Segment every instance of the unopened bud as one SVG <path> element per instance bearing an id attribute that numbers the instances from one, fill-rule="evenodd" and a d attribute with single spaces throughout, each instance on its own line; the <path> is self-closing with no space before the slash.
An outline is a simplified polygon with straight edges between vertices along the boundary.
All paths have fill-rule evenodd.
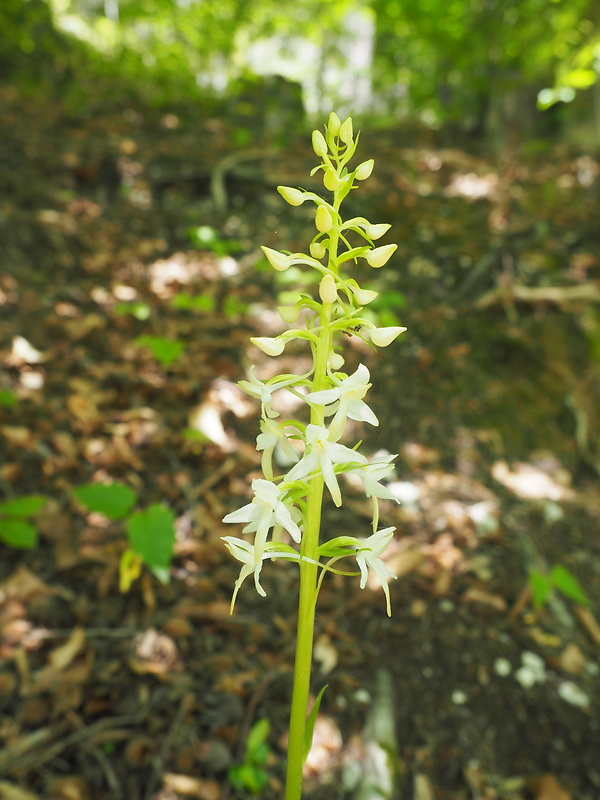
<path id="1" fill-rule="evenodd" d="M 319 130 L 315 130 L 312 134 L 312 143 L 313 149 L 316 155 L 323 157 L 327 155 L 328 149 L 326 141 L 324 136 Z"/>
<path id="2" fill-rule="evenodd" d="M 345 144 L 350 145 L 353 140 L 353 128 L 352 121 L 351 117 L 348 117 L 341 126 L 339 132 L 339 137 Z"/>
<path id="3" fill-rule="evenodd" d="M 370 303 L 378 297 L 378 293 L 372 290 L 362 289 L 358 287 L 351 287 L 351 290 L 358 304 L 362 306 L 366 305 Z"/>
<path id="4" fill-rule="evenodd" d="M 276 356 L 281 355 L 285 347 L 286 341 L 277 338 L 265 337 L 251 337 L 250 341 L 265 353 L 270 356 Z"/>
<path id="5" fill-rule="evenodd" d="M 319 294 L 323 303 L 334 303 L 338 298 L 334 277 L 330 274 L 326 274 L 322 279 L 319 286 Z"/>
<path id="6" fill-rule="evenodd" d="M 387 346 L 396 339 L 399 335 L 408 329 L 405 327 L 395 327 L 386 327 L 372 330 L 370 333 L 371 342 L 377 346 L 383 347 Z"/>
<path id="7" fill-rule="evenodd" d="M 331 215 L 328 209 L 325 205 L 319 205 L 316 212 L 315 224 L 318 230 L 325 233 L 331 230 L 333 223 Z"/>
<path id="8" fill-rule="evenodd" d="M 341 122 L 339 118 L 335 112 L 331 112 L 328 121 L 327 127 L 329 132 L 331 136 L 337 136 L 340 130 Z"/>
<path id="9" fill-rule="evenodd" d="M 277 271 L 283 271 L 287 270 L 291 263 L 291 261 L 289 257 L 275 250 L 265 246 L 262 246 L 261 248 L 269 262 Z"/>
<path id="10" fill-rule="evenodd" d="M 317 259 L 321 259 L 325 256 L 326 252 L 326 244 L 324 243 L 329 240 L 325 240 L 325 242 L 312 242 L 310 246 L 310 254 L 313 258 Z"/>
<path id="11" fill-rule="evenodd" d="M 370 177 L 372 173 L 374 165 L 374 159 L 369 159 L 358 166 L 355 171 L 355 178 L 360 181 L 365 180 Z"/>
<path id="12" fill-rule="evenodd" d="M 302 191 L 291 187 L 283 186 L 278 186 L 277 189 L 286 202 L 293 206 L 300 206 L 306 199 L 306 194 Z"/>
<path id="13" fill-rule="evenodd" d="M 396 243 L 375 248 L 367 253 L 366 253 L 365 257 L 370 266 L 377 268 L 381 267 L 385 265 L 397 248 Z"/>
<path id="14" fill-rule="evenodd" d="M 296 306 L 282 306 L 278 307 L 278 311 L 283 321 L 289 324 L 293 324 L 298 318 L 300 313 L 300 309 Z"/>
<path id="15" fill-rule="evenodd" d="M 369 225 L 364 228 L 365 232 L 372 240 L 376 240 L 385 234 L 391 227 L 391 225 L 382 223 L 382 224 Z"/>
<path id="16" fill-rule="evenodd" d="M 343 366 L 345 362 L 343 357 L 338 353 L 331 353 L 329 360 L 329 365 L 331 369 L 335 371 L 339 370 Z"/>
<path id="17" fill-rule="evenodd" d="M 339 187 L 340 181 L 334 169 L 330 167 L 325 171 L 323 179 L 324 185 L 329 191 L 334 191 Z"/>

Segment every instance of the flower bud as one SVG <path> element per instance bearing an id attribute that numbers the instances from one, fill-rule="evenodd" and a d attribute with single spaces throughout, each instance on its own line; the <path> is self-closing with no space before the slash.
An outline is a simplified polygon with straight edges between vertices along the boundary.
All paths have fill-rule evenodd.
<path id="1" fill-rule="evenodd" d="M 300 309 L 296 306 L 278 306 L 278 311 L 283 321 L 289 324 L 293 324 L 298 318 L 300 313 Z"/>
<path id="2" fill-rule="evenodd" d="M 265 353 L 270 356 L 276 356 L 281 355 L 285 347 L 286 342 L 277 338 L 265 337 L 251 337 L 250 341 Z"/>
<path id="3" fill-rule="evenodd" d="M 348 117 L 341 126 L 339 132 L 339 136 L 342 141 L 347 145 L 351 144 L 353 140 L 353 131 L 352 118 Z"/>
<path id="4" fill-rule="evenodd" d="M 375 329 L 370 332 L 370 336 L 371 342 L 377 346 L 383 347 L 387 346 L 397 338 L 402 333 L 408 329 L 405 327 L 385 327 L 383 328 Z"/>
<path id="5" fill-rule="evenodd" d="M 374 249 L 365 254 L 365 257 L 370 266 L 377 268 L 381 267 L 385 265 L 397 248 L 397 244 L 391 244 L 389 245 L 385 245 Z"/>
<path id="6" fill-rule="evenodd" d="M 331 274 L 326 274 L 322 279 L 319 286 L 319 294 L 323 303 L 334 303 L 338 298 L 335 280 Z"/>
<path id="7" fill-rule="evenodd" d="M 325 171 L 323 179 L 324 185 L 329 191 L 334 191 L 339 187 L 340 181 L 334 169 L 330 167 Z"/>
<path id="8" fill-rule="evenodd" d="M 355 171 L 355 178 L 360 181 L 365 180 L 370 177 L 372 173 L 374 165 L 374 159 L 370 159 L 358 165 Z"/>
<path id="9" fill-rule="evenodd" d="M 327 249 L 326 244 L 329 240 L 325 240 L 320 242 L 312 242 L 310 246 L 310 254 L 313 258 L 317 259 L 321 259 L 325 256 Z"/>
<path id="10" fill-rule="evenodd" d="M 283 186 L 278 186 L 277 189 L 286 202 L 293 206 L 300 206 L 306 199 L 306 194 L 302 191 L 291 187 Z"/>
<path id="11" fill-rule="evenodd" d="M 330 356 L 329 360 L 329 364 L 330 368 L 334 371 L 341 369 L 345 362 L 341 354 L 333 352 Z"/>
<path id="12" fill-rule="evenodd" d="M 327 127 L 329 132 L 331 136 L 337 136 L 340 130 L 341 122 L 339 118 L 335 112 L 331 112 L 328 121 Z"/>
<path id="13" fill-rule="evenodd" d="M 379 293 L 374 291 L 350 286 L 351 290 L 358 304 L 362 306 L 366 305 L 375 300 Z"/>
<path id="14" fill-rule="evenodd" d="M 319 130 L 315 130 L 312 134 L 312 143 L 313 149 L 316 155 L 322 157 L 327 156 L 328 149 L 326 141 L 324 136 Z"/>
<path id="15" fill-rule="evenodd" d="M 261 248 L 269 262 L 277 271 L 286 271 L 291 264 L 290 257 L 268 247 L 262 246 Z"/>
<path id="16" fill-rule="evenodd" d="M 391 227 L 391 225 L 382 223 L 383 224 L 368 225 L 364 227 L 365 232 L 371 239 L 375 240 L 379 238 L 385 234 Z"/>
<path id="17" fill-rule="evenodd" d="M 328 232 L 333 227 L 333 222 L 329 209 L 324 205 L 319 205 L 317 209 L 315 222 L 317 229 L 321 232 Z"/>

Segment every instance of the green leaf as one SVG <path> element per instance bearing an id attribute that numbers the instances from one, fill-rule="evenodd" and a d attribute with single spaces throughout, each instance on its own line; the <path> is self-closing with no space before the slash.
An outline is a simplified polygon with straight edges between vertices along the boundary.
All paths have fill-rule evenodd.
<path id="1" fill-rule="evenodd" d="M 47 502 L 47 498 L 40 495 L 28 495 L 0 504 L 0 514 L 13 517 L 27 517 L 35 515 Z"/>
<path id="2" fill-rule="evenodd" d="M 167 339 L 162 337 L 150 336 L 143 336 L 135 340 L 138 345 L 143 346 L 147 346 L 151 351 L 156 360 L 164 366 L 168 366 L 180 357 L 184 349 L 184 344 L 181 342 Z"/>
<path id="3" fill-rule="evenodd" d="M 531 569 L 529 577 L 529 581 L 535 608 L 541 608 L 546 601 L 552 589 L 552 582 L 548 576 L 534 569 Z"/>
<path id="4" fill-rule="evenodd" d="M 75 488 L 73 494 L 77 500 L 91 511 L 102 513 L 109 518 L 114 520 L 123 518 L 137 501 L 137 493 L 127 486 L 116 483 L 106 485 L 90 484 Z"/>
<path id="5" fill-rule="evenodd" d="M 246 754 L 248 760 L 253 760 L 253 756 L 265 743 L 268 737 L 270 730 L 270 721 L 264 718 L 257 721 L 250 730 L 246 742 Z"/>
<path id="6" fill-rule="evenodd" d="M 171 305 L 175 308 L 183 310 L 205 311 L 209 312 L 214 310 L 215 306 L 215 299 L 210 295 L 205 295 L 201 294 L 193 296 L 183 293 L 178 293 L 172 300 Z"/>
<path id="7" fill-rule="evenodd" d="M 7 519 L 9 520 L 0 520 L 0 540 L 13 547 L 27 549 L 31 549 L 37 544 L 38 536 L 36 529 L 29 523 L 21 520 Z"/>
<path id="8" fill-rule="evenodd" d="M 267 773 L 262 769 L 249 764 L 241 765 L 230 767 L 228 771 L 228 776 L 230 781 L 234 788 L 246 790 L 255 795 L 260 794 L 266 786 L 268 781 Z"/>
<path id="9" fill-rule="evenodd" d="M 322 698 L 326 689 L 328 688 L 328 684 L 322 687 L 322 688 L 316 698 L 306 722 L 304 737 L 304 761 L 306 761 L 311 748 L 315 724 Z"/>
<path id="10" fill-rule="evenodd" d="M 167 570 L 171 564 L 175 537 L 174 521 L 175 517 L 174 513 L 161 504 L 152 504 L 146 511 L 134 513 L 126 522 L 126 531 L 132 547 L 142 558 L 147 566 L 152 569 Z M 164 582 L 168 581 L 168 572 L 163 572 Z"/>
<path id="11" fill-rule="evenodd" d="M 0 407 L 13 408 L 17 403 L 17 399 L 13 392 L 6 390 L 0 390 Z"/>
<path id="12" fill-rule="evenodd" d="M 150 307 L 147 303 L 139 302 L 119 303 L 114 308 L 115 314 L 122 315 L 128 314 L 141 321 L 145 321 L 150 317 L 151 311 Z"/>
<path id="13" fill-rule="evenodd" d="M 583 590 L 581 586 L 573 574 L 565 567 L 561 565 L 557 565 L 553 567 L 550 575 L 550 579 L 555 588 L 574 601 L 582 605 L 589 605 L 589 599 Z"/>

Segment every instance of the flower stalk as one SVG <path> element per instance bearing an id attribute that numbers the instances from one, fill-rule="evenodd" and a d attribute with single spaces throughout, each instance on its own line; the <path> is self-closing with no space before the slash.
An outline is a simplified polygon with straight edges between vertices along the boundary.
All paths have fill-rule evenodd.
<path id="1" fill-rule="evenodd" d="M 361 363 L 351 376 L 340 371 L 345 362 L 335 342 L 344 333 L 361 337 L 372 349 L 387 346 L 406 330 L 402 326 L 381 328 L 362 315 L 363 307 L 378 297 L 376 292 L 361 287 L 348 273 L 360 257 L 376 269 L 384 266 L 395 253 L 396 244 L 372 245 L 390 229 L 387 223 L 374 224 L 361 217 L 343 221 L 339 207 L 358 181 L 367 180 L 373 171 L 374 159 L 361 162 L 352 173 L 347 169 L 359 143 L 350 117 L 342 121 L 332 112 L 324 131 L 313 131 L 312 146 L 321 163 L 311 173 L 322 170 L 323 186 L 334 195 L 330 203 L 315 193 L 291 187 L 278 186 L 281 197 L 295 207 L 307 201 L 314 203 L 316 233 L 306 253 L 285 254 L 268 247 L 261 248 L 274 270 L 283 271 L 293 264 L 316 270 L 319 280 L 315 298 L 302 294 L 293 306 L 278 309 L 284 322 L 294 325 L 305 310 L 306 329 L 290 329 L 276 337 L 253 337 L 252 342 L 269 356 L 278 357 L 293 338 L 310 346 L 313 367 L 304 375 L 280 375 L 263 382 L 250 370 L 249 380 L 239 382 L 242 389 L 261 402 L 261 428 L 256 447 L 261 453 L 264 478 L 252 481 L 253 501 L 224 517 L 225 522 L 246 524 L 242 532 L 254 534 L 254 543 L 232 536 L 223 537 L 226 547 L 243 566 L 234 588 L 231 611 L 244 580 L 252 574 L 259 595 L 266 594 L 259 580 L 264 562 L 271 558 L 282 558 L 298 562 L 300 574 L 298 623 L 288 749 L 285 800 L 301 800 L 302 773 L 312 734 L 312 723 L 307 723 L 316 602 L 324 574 L 340 559 L 354 558 L 362 589 L 366 585 L 369 569 L 378 577 L 385 594 L 387 614 L 392 614 L 388 580 L 395 577 L 381 558 L 393 537 L 394 527 L 379 529 L 379 499 L 396 500 L 382 481 L 392 472 L 394 455 L 370 462 L 362 453 L 341 443 L 348 419 L 376 426 L 379 420 L 364 400 L 371 385 L 369 370 Z M 322 541 L 321 520 L 323 498 L 326 490 L 338 508 L 344 503 L 338 476 L 345 472 L 357 473 L 373 506 L 372 533 L 365 539 L 344 536 Z M 274 405 L 274 393 L 288 391 L 305 400 L 309 421 L 280 420 Z M 274 466 L 278 459 L 291 467 L 281 476 Z M 292 543 L 285 544 L 274 530 L 287 532 Z"/>

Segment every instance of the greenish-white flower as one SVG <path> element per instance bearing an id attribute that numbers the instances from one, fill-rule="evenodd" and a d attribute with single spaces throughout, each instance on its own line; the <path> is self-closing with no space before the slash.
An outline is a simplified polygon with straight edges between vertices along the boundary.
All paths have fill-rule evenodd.
<path id="1" fill-rule="evenodd" d="M 260 549 L 266 542 L 269 528 L 277 523 L 287 530 L 296 542 L 300 542 L 301 538 L 300 530 L 292 518 L 290 511 L 281 499 L 282 491 L 277 485 L 268 480 L 262 479 L 254 479 L 251 484 L 255 495 L 252 502 L 225 516 L 222 522 L 231 523 L 247 522 L 243 530 L 244 533 L 256 532 L 255 545 Z"/>
<path id="2" fill-rule="evenodd" d="M 364 490 L 367 497 L 372 499 L 373 509 L 373 531 L 376 531 L 379 519 L 379 511 L 378 498 L 391 500 L 399 504 L 399 500 L 395 496 L 386 486 L 379 482 L 389 475 L 394 469 L 394 464 L 391 463 L 396 456 L 391 455 L 385 458 L 374 460 L 361 469 L 358 474 L 362 481 Z"/>
<path id="3" fill-rule="evenodd" d="M 375 426 L 379 425 L 378 419 L 363 399 L 371 385 L 369 381 L 370 375 L 368 368 L 361 363 L 351 376 L 339 381 L 333 376 L 337 385 L 331 389 L 308 393 L 305 399 L 308 403 L 323 406 L 329 406 L 325 413 L 330 414 L 335 412 L 335 416 L 330 426 L 330 432 L 333 439 L 339 438 L 343 432 L 347 418 L 357 421 L 366 422 Z"/>
<path id="4" fill-rule="evenodd" d="M 312 143 L 313 149 L 316 155 L 323 157 L 327 155 L 328 151 L 327 144 L 325 138 L 319 129 L 312 132 Z"/>
<path id="5" fill-rule="evenodd" d="M 261 465 L 266 478 L 269 480 L 273 479 L 272 457 L 275 448 L 279 446 L 288 460 L 288 463 L 294 463 L 299 460 L 299 456 L 285 433 L 278 424 L 274 423 L 271 419 L 266 418 L 261 421 L 260 426 L 261 432 L 257 438 L 257 451 L 263 451 L 262 461 Z"/>
<path id="6" fill-rule="evenodd" d="M 334 303 L 338 298 L 335 280 L 331 274 L 326 274 L 322 279 L 319 286 L 319 295 L 323 303 Z"/>
<path id="7" fill-rule="evenodd" d="M 331 214 L 326 205 L 320 204 L 316 211 L 315 223 L 318 230 L 323 233 L 329 232 L 333 226 L 333 222 Z"/>
<path id="8" fill-rule="evenodd" d="M 374 165 L 374 159 L 370 159 L 358 165 L 355 171 L 355 178 L 360 181 L 368 179 L 372 173 Z"/>
<path id="9" fill-rule="evenodd" d="M 306 451 L 304 455 L 285 477 L 286 483 L 305 478 L 315 472 L 320 472 L 336 506 L 340 507 L 342 503 L 340 490 L 335 473 L 334 466 L 342 464 L 364 464 L 368 463 L 364 455 L 338 443 L 330 438 L 330 431 L 325 427 L 309 424 L 306 429 Z"/>
<path id="10" fill-rule="evenodd" d="M 380 558 L 389 545 L 395 531 L 395 527 L 389 527 L 376 532 L 365 540 L 357 551 L 356 558 L 361 573 L 360 588 L 365 588 L 368 577 L 368 569 L 373 570 L 381 582 L 386 598 L 386 607 L 388 616 L 391 616 L 391 604 L 388 583 L 388 578 L 398 579 L 396 575 L 390 570 Z"/>
<path id="11" fill-rule="evenodd" d="M 301 190 L 285 186 L 278 186 L 277 190 L 286 202 L 293 206 L 298 206 L 305 202 L 308 198 L 309 194 Z"/>

